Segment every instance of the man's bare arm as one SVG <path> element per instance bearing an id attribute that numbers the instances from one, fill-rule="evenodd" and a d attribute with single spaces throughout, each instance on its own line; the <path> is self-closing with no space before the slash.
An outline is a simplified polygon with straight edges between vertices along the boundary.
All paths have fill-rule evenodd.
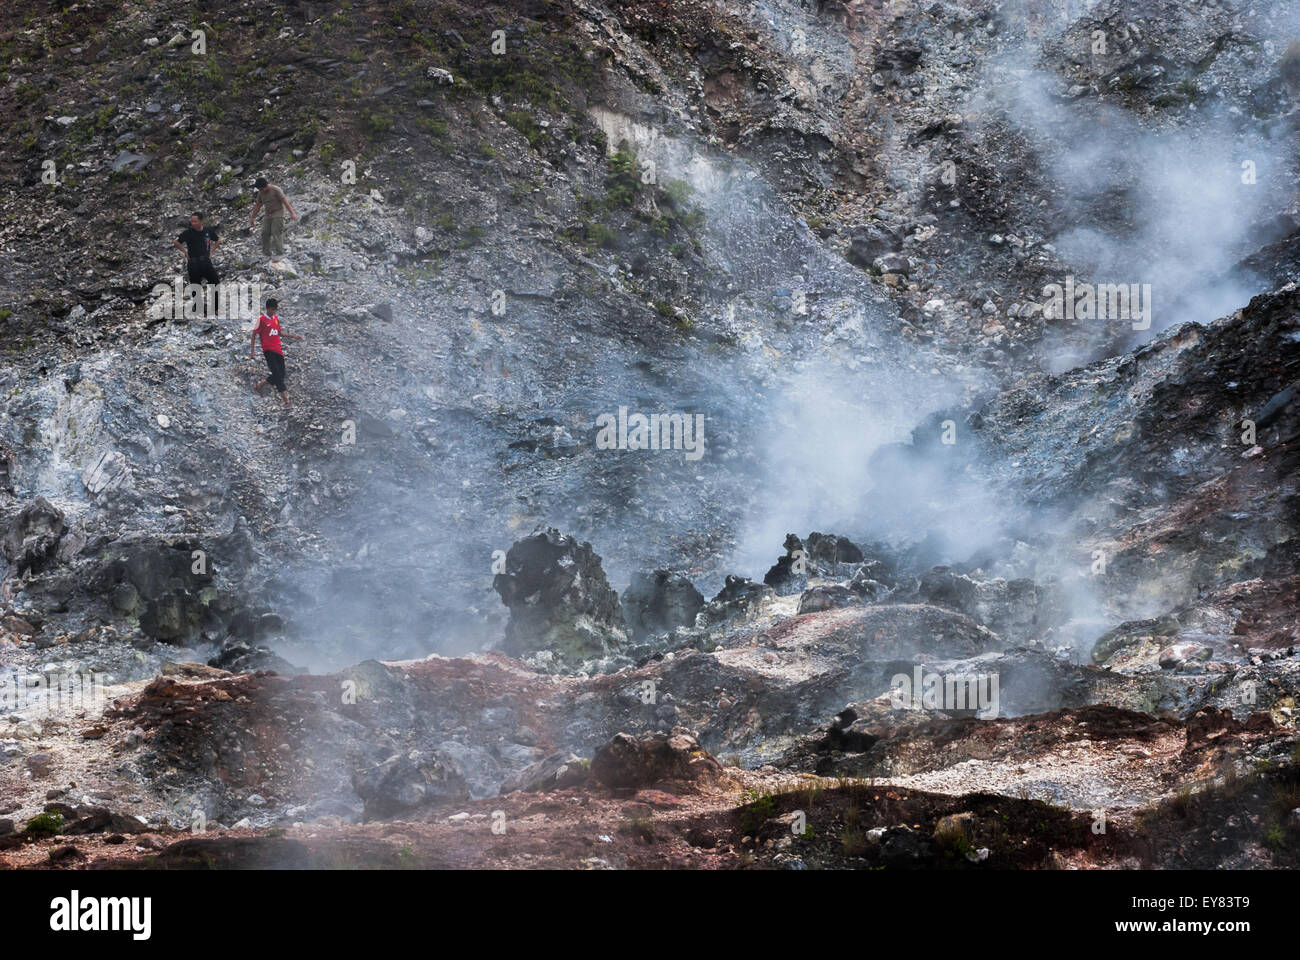
<path id="1" fill-rule="evenodd" d="M 282 200 L 286 208 L 295 222 L 298 221 L 298 217 L 287 197 L 282 195 Z"/>
<path id="2" fill-rule="evenodd" d="M 250 360 L 255 359 L 255 348 L 258 330 L 255 327 L 250 336 Z"/>
<path id="3" fill-rule="evenodd" d="M 184 254 L 188 261 L 188 252 L 185 246 L 182 245 L 179 240 L 173 240 L 173 245 Z"/>
<path id="4" fill-rule="evenodd" d="M 262 207 L 262 202 L 260 197 L 255 204 L 250 214 L 250 226 L 255 225 L 256 218 Z"/>

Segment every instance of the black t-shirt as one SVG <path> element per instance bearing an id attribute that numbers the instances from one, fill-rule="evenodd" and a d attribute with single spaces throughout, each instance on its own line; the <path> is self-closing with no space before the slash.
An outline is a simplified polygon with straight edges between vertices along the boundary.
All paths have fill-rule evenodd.
<path id="1" fill-rule="evenodd" d="M 205 227 L 201 230 L 196 230 L 188 226 L 178 237 L 178 241 L 185 245 L 188 250 L 189 259 L 201 259 L 208 256 L 211 245 L 218 240 L 216 228 Z"/>

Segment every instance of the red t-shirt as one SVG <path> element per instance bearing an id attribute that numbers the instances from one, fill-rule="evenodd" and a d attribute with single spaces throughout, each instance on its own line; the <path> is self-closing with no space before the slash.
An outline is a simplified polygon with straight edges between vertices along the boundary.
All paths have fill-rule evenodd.
<path id="1" fill-rule="evenodd" d="M 282 354 L 278 314 L 269 318 L 265 315 L 259 316 L 259 324 L 256 331 L 259 335 L 262 348 L 264 352 L 274 352 Z"/>

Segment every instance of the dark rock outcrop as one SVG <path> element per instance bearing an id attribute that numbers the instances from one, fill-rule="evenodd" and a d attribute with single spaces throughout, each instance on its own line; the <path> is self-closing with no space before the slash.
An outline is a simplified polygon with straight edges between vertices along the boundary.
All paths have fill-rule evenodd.
<path id="1" fill-rule="evenodd" d="M 353 787 L 364 804 L 367 819 L 384 819 L 412 813 L 433 804 L 467 801 L 471 795 L 468 786 L 453 762 L 436 754 L 428 755 L 413 750 L 410 754 L 395 754 L 369 768 L 355 772 L 353 776 Z"/>
<path id="2" fill-rule="evenodd" d="M 255 645 L 239 638 L 231 638 L 224 643 L 216 654 L 207 661 L 208 666 L 236 673 L 245 673 L 261 670 L 270 670 L 280 673 L 290 674 L 299 672 L 299 669 L 264 645 Z"/>
<path id="3" fill-rule="evenodd" d="M 806 540 L 806 550 L 811 559 L 825 565 L 851 564 L 860 563 L 865 559 L 861 549 L 847 538 L 836 535 L 812 532 Z"/>
<path id="4" fill-rule="evenodd" d="M 631 637 L 637 639 L 668 633 L 680 626 L 693 627 L 697 615 L 704 606 L 704 598 L 686 577 L 668 570 L 660 569 L 650 573 L 638 573 L 621 596 L 622 608 Z"/>
<path id="5" fill-rule="evenodd" d="M 775 595 L 775 591 L 769 586 L 757 583 L 747 578 L 735 575 L 727 575 L 723 589 L 702 610 L 702 623 L 707 626 L 713 626 L 735 618 L 748 619 L 758 614 L 764 602 Z"/>
<path id="6" fill-rule="evenodd" d="M 792 533 L 786 536 L 783 546 L 786 552 L 765 574 L 763 582 L 779 595 L 787 595 L 800 592 L 807 585 L 808 577 L 818 573 L 816 564 L 812 561 L 800 538 Z"/>
<path id="7" fill-rule="evenodd" d="M 877 258 L 900 251 L 901 240 L 895 231 L 880 222 L 873 222 L 853 230 L 850 240 L 850 244 L 845 255 L 849 262 L 863 268 L 869 268 Z"/>
<path id="8" fill-rule="evenodd" d="M 650 734 L 636 737 L 621 732 L 597 749 L 591 763 L 591 773 L 594 779 L 606 786 L 623 789 L 652 787 L 665 782 L 704 785 L 717 783 L 723 776 L 721 765 L 699 743 L 693 734 L 678 728 L 670 734 Z"/>
<path id="9" fill-rule="evenodd" d="M 849 587 L 838 585 L 816 586 L 804 591 L 801 597 L 798 610 L 800 614 L 815 612 L 861 603 L 863 596 Z"/>
<path id="10" fill-rule="evenodd" d="M 587 660 L 605 657 L 618 650 L 626 641 L 624 620 L 618 597 L 607 581 L 598 556 L 588 542 L 581 542 L 548 528 L 516 542 L 506 554 L 506 572 L 495 576 L 494 587 L 511 613 L 502 647 L 509 655 L 520 657 L 549 650 L 559 665 L 576 666 Z"/>
<path id="11" fill-rule="evenodd" d="M 13 567 L 14 573 L 20 576 L 26 572 L 38 572 L 52 563 L 58 550 L 60 539 L 67 529 L 64 514 L 43 497 L 39 497 L 24 507 L 8 526 L 0 542 L 0 551 Z"/>
<path id="12" fill-rule="evenodd" d="M 214 579 L 210 558 L 190 541 L 162 542 L 147 538 L 133 538 L 109 545 L 105 559 L 89 579 L 90 591 L 106 597 L 114 610 L 124 615 L 139 615 L 141 630 L 155 639 L 172 642 L 185 640 L 195 635 L 211 614 L 210 604 L 215 594 L 207 591 Z"/>

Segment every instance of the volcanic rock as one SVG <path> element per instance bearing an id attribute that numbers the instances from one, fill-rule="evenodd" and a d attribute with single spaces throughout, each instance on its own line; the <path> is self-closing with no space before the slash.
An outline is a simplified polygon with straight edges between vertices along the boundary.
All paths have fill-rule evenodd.
<path id="1" fill-rule="evenodd" d="M 524 656 L 541 651 L 551 651 L 557 663 L 572 666 L 616 652 L 626 641 L 623 615 L 616 592 L 610 586 L 590 543 L 580 542 L 551 528 L 517 541 L 506 554 L 506 572 L 496 575 L 492 584 L 511 613 L 502 649 L 514 656 Z"/>
<path id="2" fill-rule="evenodd" d="M 452 762 L 436 755 L 425 755 L 416 750 L 409 754 L 392 756 L 367 769 L 357 771 L 353 776 L 353 787 L 364 803 L 366 818 L 381 819 L 411 814 L 429 805 L 467 801 L 470 795 L 469 787 Z"/>
<path id="3" fill-rule="evenodd" d="M 597 749 L 591 761 L 591 773 L 594 779 L 609 787 L 624 789 L 652 787 L 666 783 L 706 785 L 717 783 L 723 776 L 721 765 L 701 746 L 693 734 L 676 728 L 671 734 L 648 734 L 637 736 L 620 733 Z"/>
<path id="4" fill-rule="evenodd" d="M 635 575 L 621 597 L 622 608 L 631 638 L 638 639 L 668 633 L 680 626 L 693 627 L 697 615 L 704 606 L 704 598 L 685 576 L 661 568 L 651 573 L 642 572 Z"/>
<path id="5" fill-rule="evenodd" d="M 43 569 L 53 560 L 58 550 L 59 542 L 66 529 L 64 514 L 42 496 L 25 506 L 9 524 L 0 540 L 0 552 L 13 566 L 16 574 Z"/>

